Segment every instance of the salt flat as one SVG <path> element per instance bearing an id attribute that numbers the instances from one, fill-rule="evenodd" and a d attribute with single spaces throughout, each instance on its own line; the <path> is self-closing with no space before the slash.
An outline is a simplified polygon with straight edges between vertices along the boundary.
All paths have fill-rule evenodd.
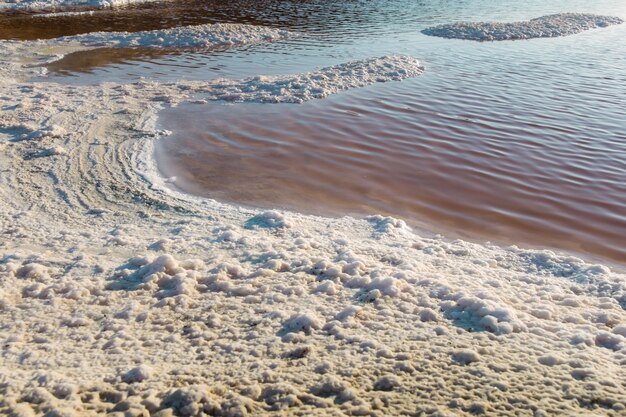
<path id="1" fill-rule="evenodd" d="M 77 86 L 27 82 L 38 69 L 15 60 L 45 61 L 51 57 L 30 43 L 4 42 L 0 99 L 0 298 L 0 413 L 19 416 L 140 415 L 466 415 L 572 414 L 621 415 L 626 411 L 626 276 L 569 255 L 420 236 L 399 219 L 381 216 L 331 219 L 274 210 L 253 210 L 178 193 L 158 174 L 153 157 L 154 142 L 168 135 L 156 127 L 158 109 L 189 100 L 217 100 L 297 103 L 380 82 L 398 82 L 421 74 L 428 65 L 407 56 L 389 56 L 345 63 L 304 74 L 225 81 L 161 83 L 154 81 Z M 260 30 L 250 27 L 245 30 L 255 40 Z"/>

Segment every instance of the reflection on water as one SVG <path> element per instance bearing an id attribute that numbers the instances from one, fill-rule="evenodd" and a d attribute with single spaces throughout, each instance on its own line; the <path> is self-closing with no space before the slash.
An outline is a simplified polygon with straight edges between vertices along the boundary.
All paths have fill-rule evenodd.
<path id="1" fill-rule="evenodd" d="M 392 53 L 402 53 L 422 57 L 437 51 L 445 53 L 447 46 L 436 42 L 419 33 L 420 29 L 433 25 L 461 20 L 523 20 L 546 14 L 566 11 L 577 12 L 594 12 L 625 17 L 626 5 L 622 0 L 599 0 L 590 5 L 588 0 L 530 0 L 522 2 L 515 0 L 467 0 L 461 2 L 457 0 L 238 0 L 176 0 L 97 11 L 91 16 L 84 15 L 49 18 L 34 16 L 30 13 L 0 13 L 0 39 L 30 39 L 49 38 L 96 31 L 136 31 L 168 28 L 176 26 L 223 22 L 263 25 L 285 28 L 298 32 L 301 36 L 288 40 L 267 44 L 201 54 L 191 51 L 179 51 L 174 61 L 169 55 L 150 58 L 150 65 L 140 61 L 138 72 L 131 61 L 105 63 L 86 74 L 80 66 L 75 69 L 81 77 L 56 77 L 72 71 L 72 66 L 64 66 L 61 74 L 51 72 L 50 80 L 71 83 L 97 83 L 108 79 L 133 81 L 141 77 L 172 81 L 180 79 L 203 79 L 219 77 L 238 78 L 263 74 L 292 73 L 351 60 Z"/>
<path id="2" fill-rule="evenodd" d="M 160 50 L 151 48 L 98 48 L 94 49 L 73 52 L 65 55 L 61 59 L 45 65 L 48 70 L 57 74 L 69 76 L 78 73 L 89 73 L 105 65 L 112 65 L 129 64 L 134 67 L 140 65 L 141 62 L 150 63 L 157 58 L 167 55 L 172 55 L 171 51 Z"/>
<path id="3" fill-rule="evenodd" d="M 176 184 L 184 190 L 227 201 L 262 207 L 284 207 L 313 213 L 336 215 L 380 212 L 406 218 L 414 224 L 452 236 L 569 249 L 626 264 L 626 75 L 626 25 L 593 31 L 566 38 L 484 44 L 427 37 L 418 32 L 427 26 L 461 20 L 522 20 L 558 12 L 588 12 L 626 17 L 626 3 L 621 0 L 528 0 L 475 0 L 369 1 L 309 0 L 303 1 L 247 0 L 243 1 L 185 0 L 98 12 L 94 15 L 51 19 L 24 14 L 0 15 L 0 38 L 34 39 L 97 31 L 146 30 L 201 23 L 232 22 L 276 26 L 300 32 L 300 36 L 283 41 L 215 51 L 167 51 L 102 49 L 75 53 L 51 65 L 48 80 L 73 83 L 94 83 L 106 80 L 135 80 L 142 77 L 167 81 L 296 73 L 357 59 L 394 53 L 413 55 L 423 60 L 427 72 L 418 78 L 398 83 L 382 84 L 299 105 L 224 104 L 186 105 L 162 112 L 162 126 L 176 133 L 161 145 L 156 156 L 165 175 L 178 177 Z"/>
<path id="4" fill-rule="evenodd" d="M 162 112 L 162 125 L 176 134 L 162 143 L 157 155 L 164 174 L 178 177 L 176 184 L 188 192 L 253 206 L 290 208 L 311 213 L 336 215 L 380 212 L 403 217 L 412 223 L 445 232 L 450 236 L 491 239 L 502 242 L 562 248 L 620 262 L 626 261 L 626 135 L 626 49 L 621 42 L 626 31 L 622 27 L 558 39 L 496 44 L 441 40 L 431 44 L 423 55 L 427 73 L 413 80 L 380 85 L 301 105 L 220 104 L 188 105 Z"/>

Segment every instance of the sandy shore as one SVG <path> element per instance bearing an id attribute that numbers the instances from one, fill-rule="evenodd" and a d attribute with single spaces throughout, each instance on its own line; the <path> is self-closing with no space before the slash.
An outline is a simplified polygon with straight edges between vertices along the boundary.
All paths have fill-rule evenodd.
<path id="1" fill-rule="evenodd" d="M 424 67 L 415 58 L 394 56 L 339 65 L 308 74 L 213 82 L 106 84 L 80 87 L 26 81 L 37 69 L 28 65 L 51 58 L 39 45 L 3 41 L 0 89 L 0 320 L 0 413 L 17 416 L 140 415 L 220 416 L 272 415 L 624 415 L 626 406 L 626 276 L 567 255 L 420 237 L 399 220 L 387 217 L 329 219 L 275 211 L 255 211 L 175 193 L 157 173 L 152 156 L 153 142 L 168 134 L 155 129 L 158 109 L 188 100 L 275 101 L 299 102 L 382 81 L 396 82 L 420 74 Z"/>

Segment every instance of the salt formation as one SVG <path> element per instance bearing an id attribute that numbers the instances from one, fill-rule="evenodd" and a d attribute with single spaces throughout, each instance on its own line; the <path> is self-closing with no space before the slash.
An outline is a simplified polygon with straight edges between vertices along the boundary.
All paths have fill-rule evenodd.
<path id="1" fill-rule="evenodd" d="M 0 10 L 5 9 L 45 10 L 57 8 L 70 7 L 86 7 L 107 8 L 127 5 L 137 3 L 145 3 L 153 1 L 161 1 L 159 0 L 0 0 Z"/>
<path id="2" fill-rule="evenodd" d="M 53 18 L 62 17 L 85 16 L 93 16 L 98 11 L 90 10 L 86 10 L 88 11 L 66 12 L 43 13 L 33 14 L 31 17 L 37 19 L 42 18 Z"/>
<path id="3" fill-rule="evenodd" d="M 324 68 L 308 73 L 291 76 L 259 76 L 244 80 L 219 80 L 206 83 L 202 86 L 196 85 L 197 92 L 202 93 L 207 100 L 219 100 L 237 102 L 279 102 L 300 103 L 313 99 L 323 98 L 341 91 L 365 86 L 380 82 L 398 81 L 423 74 L 424 68 L 416 58 L 400 55 L 382 57 L 366 59 Z"/>
<path id="4" fill-rule="evenodd" d="M 527 21 L 506 23 L 488 22 L 464 22 L 441 25 L 425 29 L 421 32 L 427 35 L 456 39 L 461 39 L 483 41 L 491 41 L 514 40 L 537 38 L 567 36 L 591 29 L 600 28 L 623 23 L 623 20 L 617 17 L 572 13 L 563 13 L 544 16 Z"/>
<path id="5" fill-rule="evenodd" d="M 423 69 L 415 58 L 390 56 L 339 65 L 301 75 L 235 81 L 119 84 L 80 86 L 25 82 L 13 73 L 2 72 L 0 134 L 0 415 L 51 416 L 113 415 L 120 416 L 372 415 L 625 415 L 626 404 L 626 275 L 567 255 L 419 236 L 399 219 L 384 217 L 327 219 L 295 213 L 247 209 L 181 194 L 171 189 L 155 168 L 152 150 L 155 141 L 167 135 L 156 124 L 159 109 L 187 100 L 283 101 L 300 102 L 352 88 L 419 75 Z M 23 62 L 3 61 L 4 68 L 25 72 Z M 20 57 L 39 54 L 30 44 L 21 44 Z"/>
<path id="6" fill-rule="evenodd" d="M 69 45 L 76 44 L 84 46 L 173 48 L 177 49 L 192 48 L 206 48 L 241 45 L 250 43 L 280 39 L 289 36 L 289 31 L 268 27 L 228 23 L 215 23 L 148 31 L 132 32 L 96 32 L 53 39 L 42 42 L 49 44 Z"/>
<path id="7" fill-rule="evenodd" d="M 188 417 L 200 413 L 234 416 L 278 413 L 398 415 L 557 413 L 619 415 L 626 411 L 626 335 L 626 277 L 607 268 L 551 252 L 506 248 L 418 236 L 399 219 L 388 217 L 326 219 L 278 211 L 255 211 L 179 194 L 156 182 L 149 145 L 164 133 L 155 127 L 155 115 L 167 96 L 173 103 L 197 95 L 189 86 L 104 84 L 98 87 L 16 83 L 5 86 L 1 94 L 4 110 L 0 115 L 0 163 L 2 169 L 0 225 L 4 238 L 0 242 L 0 340 L 4 348 L 0 370 L 0 413 L 18 415 L 78 415 L 117 412 L 132 416 L 159 412 Z M 66 151 L 30 159 L 32 153 L 59 147 Z"/>

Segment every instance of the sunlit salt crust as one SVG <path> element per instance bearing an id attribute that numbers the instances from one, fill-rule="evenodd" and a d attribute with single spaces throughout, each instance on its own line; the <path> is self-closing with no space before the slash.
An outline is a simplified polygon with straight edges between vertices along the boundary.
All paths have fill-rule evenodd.
<path id="1" fill-rule="evenodd" d="M 201 85 L 191 84 L 207 100 L 219 100 L 239 102 L 277 102 L 301 103 L 308 100 L 323 98 L 341 91 L 365 86 L 380 82 L 398 81 L 420 75 L 424 70 L 419 60 L 412 57 L 400 55 L 393 55 L 384 57 L 361 60 L 324 68 L 313 72 L 291 76 L 261 76 L 243 80 L 219 80 Z"/>
<path id="2" fill-rule="evenodd" d="M 591 14 L 563 13 L 539 17 L 528 21 L 507 23 L 487 22 L 464 22 L 442 25 L 425 29 L 421 32 L 427 35 L 455 39 L 461 39 L 481 41 L 498 41 L 567 36 L 591 29 L 600 28 L 623 23 L 623 20 L 617 17 L 595 15 Z"/>
<path id="3" fill-rule="evenodd" d="M 340 65 L 301 75 L 235 81 L 119 84 L 77 86 L 24 82 L 14 72 L 28 69 L 21 62 L 0 63 L 12 71 L 0 71 L 0 355 L 0 415 L 24 416 L 145 415 L 176 416 L 347 415 L 391 416 L 402 415 L 625 415 L 626 403 L 626 275 L 569 255 L 421 236 L 399 219 L 382 216 L 330 219 L 274 210 L 253 210 L 181 194 L 168 186 L 176 180 L 160 178 L 151 147 L 169 134 L 158 129 L 158 110 L 187 100 L 300 101 L 380 81 L 399 80 L 422 71 L 417 59 L 392 56 Z M 47 53 L 28 43 L 3 43 L 0 54 L 30 62 Z"/>
<path id="4" fill-rule="evenodd" d="M 9 0 L 11 1 L 2 0 L 0 3 L 0 10 L 5 9 L 38 10 L 44 10 L 64 8 L 77 7 L 102 8 L 108 8 L 132 4 L 154 2 L 168 0 Z"/>
<path id="5" fill-rule="evenodd" d="M 45 18 L 72 17 L 81 16 L 91 16 L 95 15 L 99 11 L 89 10 L 88 11 L 66 12 L 45 13 L 33 14 L 32 18 L 36 19 Z"/>
<path id="6" fill-rule="evenodd" d="M 264 41 L 269 41 L 289 37 L 289 31 L 269 27 L 240 24 L 218 23 L 179 27 L 169 29 L 135 32 L 97 32 L 59 38 L 46 42 L 57 44 L 79 44 L 85 46 L 128 47 L 179 48 L 206 48 L 222 46 L 232 46 Z"/>

